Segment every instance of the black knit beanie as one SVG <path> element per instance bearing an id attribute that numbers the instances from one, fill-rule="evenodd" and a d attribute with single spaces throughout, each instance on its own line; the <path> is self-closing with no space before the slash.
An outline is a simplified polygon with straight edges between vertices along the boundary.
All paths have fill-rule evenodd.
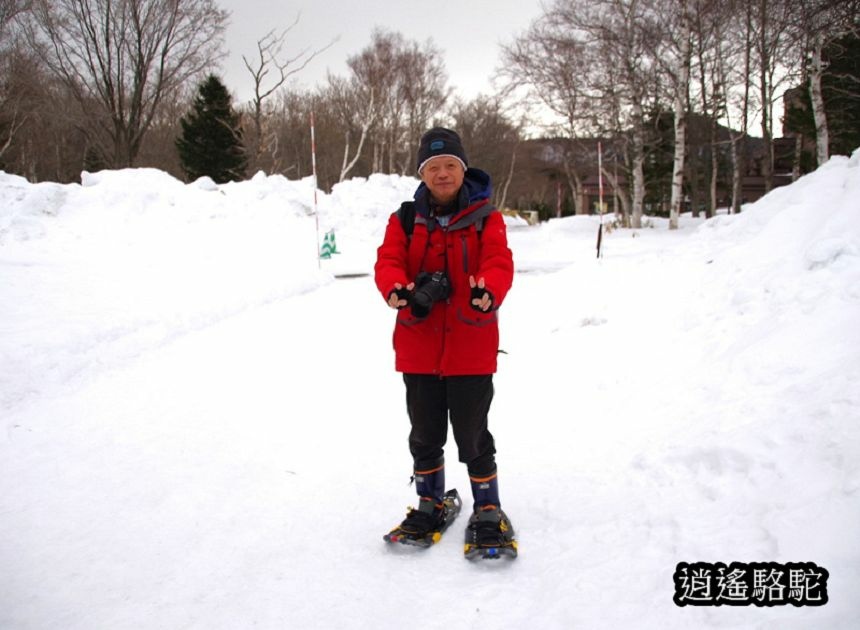
<path id="1" fill-rule="evenodd" d="M 434 127 L 425 133 L 420 140 L 417 156 L 417 167 L 419 174 L 427 161 L 433 158 L 441 156 L 451 156 L 460 161 L 465 171 L 468 166 L 468 161 L 459 136 L 455 131 L 440 127 Z"/>

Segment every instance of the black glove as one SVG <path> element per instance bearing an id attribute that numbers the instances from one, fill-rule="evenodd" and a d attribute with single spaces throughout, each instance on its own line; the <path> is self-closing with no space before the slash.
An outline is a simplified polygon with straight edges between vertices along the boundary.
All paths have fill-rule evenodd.
<path id="1" fill-rule="evenodd" d="M 486 313 L 493 311 L 495 307 L 494 295 L 487 289 L 476 286 L 471 288 L 470 303 L 471 308 L 479 312 Z M 479 304 L 472 303 L 475 300 L 483 301 L 485 294 L 489 300 L 489 307 L 484 311 Z"/>
<path id="2" fill-rule="evenodd" d="M 395 307 L 400 310 L 409 306 L 412 300 L 412 291 L 404 287 L 400 287 L 402 288 L 392 290 L 389 294 L 389 303 L 392 295 L 397 295 L 398 301 L 402 300 L 406 300 L 406 304 Z"/>

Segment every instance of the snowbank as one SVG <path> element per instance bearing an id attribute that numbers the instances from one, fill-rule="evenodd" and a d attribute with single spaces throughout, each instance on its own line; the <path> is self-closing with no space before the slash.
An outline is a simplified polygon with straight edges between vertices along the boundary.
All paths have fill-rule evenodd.
<path id="1" fill-rule="evenodd" d="M 0 173 L 0 265 L 7 269 L 0 299 L 0 319 L 13 331 L 28 330 L 26 338 L 6 335 L 0 342 L 2 354 L 0 404 L 8 404 L 70 378 L 108 356 L 129 361 L 141 351 L 251 308 L 322 286 L 333 279 L 329 269 L 318 270 L 312 180 L 290 181 L 283 177 L 259 174 L 249 181 L 216 186 L 205 179 L 187 185 L 153 168 L 82 173 L 82 185 L 32 184 L 20 177 Z M 385 224 L 379 217 L 412 193 L 415 179 L 375 175 L 368 180 L 340 183 L 330 196 L 318 192 L 321 230 L 335 229 L 349 264 L 366 272 L 375 241 Z"/>

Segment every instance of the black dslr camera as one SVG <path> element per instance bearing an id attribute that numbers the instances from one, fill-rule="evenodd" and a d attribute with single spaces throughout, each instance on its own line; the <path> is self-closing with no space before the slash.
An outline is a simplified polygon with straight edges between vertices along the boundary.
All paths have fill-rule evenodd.
<path id="1" fill-rule="evenodd" d="M 415 287 L 411 302 L 411 310 L 414 317 L 421 318 L 426 317 L 430 312 L 432 306 L 435 302 L 447 299 L 450 294 L 450 286 L 448 278 L 445 272 L 439 271 L 433 273 L 423 272 L 418 274 L 415 280 Z"/>

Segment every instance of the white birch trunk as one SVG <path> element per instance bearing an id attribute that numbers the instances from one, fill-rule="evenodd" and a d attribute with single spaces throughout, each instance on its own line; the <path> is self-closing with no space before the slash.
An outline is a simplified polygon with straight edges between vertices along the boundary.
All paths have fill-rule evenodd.
<path id="1" fill-rule="evenodd" d="M 9 123 L 7 131 L 8 136 L 0 148 L 0 157 L 2 157 L 11 145 L 17 133 L 22 127 L 26 120 L 26 116 L 22 117 L 19 121 L 18 116 L 17 107 L 13 112 L 11 124 Z"/>
<path id="2" fill-rule="evenodd" d="M 633 156 L 633 190 L 632 213 L 632 227 L 637 229 L 642 227 L 642 220 L 644 205 L 645 188 L 644 179 L 644 154 L 640 151 Z"/>
<path id="3" fill-rule="evenodd" d="M 739 212 L 741 204 L 741 197 L 742 193 L 741 186 L 741 163 L 738 147 L 740 136 L 733 134 L 730 130 L 730 144 L 732 164 L 732 197 L 730 210 L 730 214 Z"/>
<path id="4" fill-rule="evenodd" d="M 684 166 L 686 134 L 686 119 L 683 101 L 676 96 L 676 102 L 674 126 L 675 140 L 675 148 L 673 164 L 673 172 L 670 207 L 670 216 L 669 229 L 677 229 L 679 225 L 679 219 L 681 206 L 683 199 Z M 681 100 L 680 109 L 677 103 Z"/>
<path id="5" fill-rule="evenodd" d="M 718 148 L 716 140 L 716 129 L 712 131 L 711 153 L 711 164 L 710 187 L 710 193 L 709 206 L 705 217 L 710 218 L 716 215 L 717 209 L 717 196 L 718 162 Z"/>
<path id="6" fill-rule="evenodd" d="M 517 148 L 516 144 L 512 153 L 510 166 L 506 180 L 502 188 L 501 198 L 498 205 L 499 209 L 504 209 L 508 192 L 509 186 L 513 178 Z"/>
<path id="7" fill-rule="evenodd" d="M 383 172 L 383 156 L 382 158 L 383 153 L 382 142 L 378 141 L 374 143 L 373 164 L 373 168 L 372 172 L 377 173 Z"/>
<path id="8" fill-rule="evenodd" d="M 679 225 L 679 218 L 683 195 L 684 166 L 686 135 L 686 105 L 689 86 L 690 68 L 690 35 L 691 27 L 686 2 L 681 2 L 681 9 L 683 13 L 682 18 L 678 64 L 676 71 L 676 81 L 674 99 L 674 124 L 675 138 L 669 229 L 677 229 Z"/>
<path id="9" fill-rule="evenodd" d="M 362 128 L 360 140 L 354 156 L 351 161 L 347 162 L 349 151 L 349 135 L 347 131 L 345 150 L 342 167 L 339 181 L 342 183 L 348 174 L 356 164 L 361 155 L 362 149 L 368 134 L 369 124 L 365 124 Z"/>
<path id="10" fill-rule="evenodd" d="M 582 189 L 582 183 L 580 178 L 576 169 L 571 167 L 570 160 L 565 152 L 563 160 L 564 167 L 568 185 L 574 202 L 575 215 L 585 214 L 583 207 L 581 195 Z"/>
<path id="11" fill-rule="evenodd" d="M 812 60 L 810 72 L 810 95 L 811 99 L 816 132 L 817 165 L 821 167 L 829 158 L 829 133 L 821 85 L 821 80 L 823 72 L 822 50 L 823 46 L 820 34 L 816 39 L 812 48 Z"/>
<path id="12" fill-rule="evenodd" d="M 624 227 L 630 227 L 630 200 L 626 194 L 619 189 L 618 178 L 604 166 L 602 171 L 613 190 L 613 211 L 616 216 L 616 219 L 620 218 Z M 619 218 L 619 203 L 621 212 Z"/>
<path id="13" fill-rule="evenodd" d="M 752 28 L 752 3 L 747 3 L 745 12 L 744 33 L 744 56 L 743 75 L 744 79 L 743 88 L 743 97 L 741 111 L 741 125 L 740 132 L 736 135 L 730 131 L 733 168 L 733 181 L 731 214 L 736 214 L 741 212 L 743 201 L 743 175 L 746 168 L 746 137 L 748 129 L 750 92 L 752 87 L 751 74 Z"/>

